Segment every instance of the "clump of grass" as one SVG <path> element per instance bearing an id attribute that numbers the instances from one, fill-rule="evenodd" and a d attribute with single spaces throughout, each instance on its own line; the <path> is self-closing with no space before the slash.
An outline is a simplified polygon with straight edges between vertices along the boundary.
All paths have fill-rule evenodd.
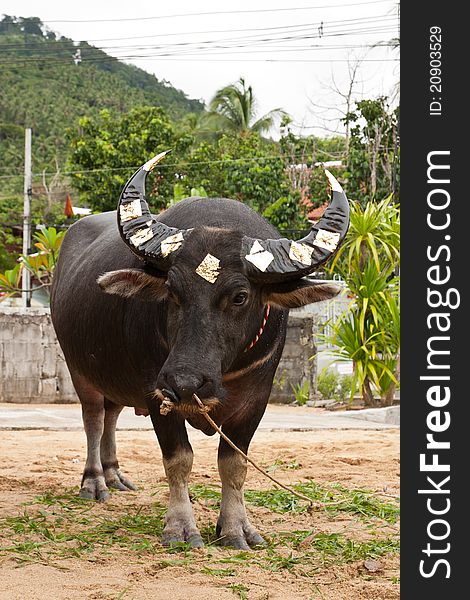
<path id="1" fill-rule="evenodd" d="M 212 567 L 204 566 L 202 570 L 201 571 L 202 573 L 214 576 L 221 577 L 231 577 L 235 576 L 236 572 L 234 569 L 228 568 L 216 568 Z"/>
<path id="2" fill-rule="evenodd" d="M 221 493 L 220 489 L 215 486 L 211 485 L 199 484 L 194 484 L 189 487 L 189 491 L 191 500 L 203 501 L 206 507 L 216 510 L 220 507 L 221 497 Z"/>
<path id="3" fill-rule="evenodd" d="M 388 553 L 398 552 L 400 547 L 399 539 L 374 539 L 363 541 L 354 540 L 337 533 L 318 533 L 312 537 L 310 544 L 311 548 L 321 554 L 324 560 L 330 557 L 343 562 L 351 562 L 359 560 L 364 560 L 377 559 Z M 294 545 L 298 548 L 301 543 L 298 538 L 294 541 Z"/>
<path id="4" fill-rule="evenodd" d="M 377 559 L 391 553 L 399 553 L 399 540 L 390 538 L 383 539 L 375 538 L 363 541 L 358 541 L 337 533 L 320 533 L 314 534 L 308 531 L 296 531 L 288 533 L 276 535 L 264 550 L 256 552 L 240 552 L 235 555 L 225 557 L 218 560 L 219 563 L 233 564 L 241 567 L 246 564 L 255 565 L 270 571 L 277 572 L 285 570 L 309 577 L 318 573 L 321 569 L 333 564 L 343 564 L 361 560 Z"/>
<path id="5" fill-rule="evenodd" d="M 330 513 L 345 512 L 359 515 L 365 518 L 379 518 L 391 523 L 395 523 L 399 516 L 399 508 L 397 503 L 385 502 L 368 490 L 351 490 L 339 485 L 325 487 L 313 482 L 296 484 L 293 488 L 317 502 L 322 504 L 324 510 Z M 305 512 L 309 507 L 298 498 L 286 491 L 272 488 L 268 490 L 245 490 L 246 501 L 256 506 L 262 506 L 278 513 L 291 512 Z"/>
<path id="6" fill-rule="evenodd" d="M 75 557 L 98 550 L 107 552 L 113 545 L 135 551 L 148 551 L 155 552 L 158 545 L 158 536 L 162 534 L 163 523 L 162 514 L 137 514 L 120 516 L 116 518 L 79 518 L 78 515 L 58 514 L 41 510 L 30 513 L 25 512 L 17 517 L 7 517 L 0 520 L 0 527 L 6 534 L 9 544 L 0 548 L 0 554 L 9 554 L 19 562 L 29 561 L 33 558 L 40 558 L 42 562 L 48 557 L 59 559 Z"/>
<path id="7" fill-rule="evenodd" d="M 246 586 L 242 584 L 230 584 L 226 587 L 229 589 L 242 600 L 248 600 L 248 596 L 249 588 Z"/>
<path id="8" fill-rule="evenodd" d="M 391 553 L 399 553 L 399 540 L 390 538 L 382 539 L 376 538 L 364 541 L 358 541 L 337 533 L 321 533 L 313 534 L 307 531 L 298 531 L 290 533 L 277 535 L 277 541 L 272 541 L 263 559 L 264 568 L 274 571 L 286 570 L 299 572 L 303 575 L 311 577 L 326 567 L 335 564 L 339 565 L 361 560 L 377 559 Z M 285 554 L 285 547 L 291 547 L 289 554 Z"/>
<path id="9" fill-rule="evenodd" d="M 276 459 L 272 465 L 267 468 L 267 472 L 273 472 L 279 469 L 284 470 L 298 470 L 301 466 L 299 462 L 295 460 L 288 462 L 282 459 Z"/>
<path id="10" fill-rule="evenodd" d="M 26 503 L 28 505 L 33 504 L 42 504 L 48 506 L 59 506 L 62 508 L 69 510 L 77 510 L 90 509 L 93 507 L 93 503 L 78 496 L 78 490 L 73 489 L 59 494 L 53 494 L 51 491 L 35 497 L 34 501 Z"/>
<path id="11" fill-rule="evenodd" d="M 293 488 L 315 501 L 322 504 L 324 510 L 330 513 L 345 512 L 359 515 L 365 518 L 379 518 L 391 523 L 395 523 L 399 516 L 399 509 L 398 502 L 387 502 L 375 496 L 373 492 L 367 490 L 355 489 L 351 490 L 341 485 L 325 486 L 310 482 L 295 484 Z M 285 490 L 274 488 L 266 490 L 245 490 L 245 499 L 249 504 L 266 508 L 276 513 L 295 512 L 304 512 L 309 508 L 302 500 Z M 211 485 L 195 484 L 190 487 L 190 495 L 193 500 L 204 501 L 205 506 L 214 510 L 219 509 L 221 497 L 221 490 Z"/>
<path id="12" fill-rule="evenodd" d="M 216 532 L 216 527 L 215 522 L 208 525 L 199 528 L 201 536 L 206 546 L 211 546 L 218 540 L 218 536 Z"/>
<path id="13" fill-rule="evenodd" d="M 114 547 L 133 553 L 166 554 L 166 559 L 159 562 L 160 568 L 193 564 L 192 550 L 185 542 L 163 549 L 159 541 L 163 528 L 165 507 L 156 503 L 152 508 L 131 505 L 129 514 L 117 513 L 115 507 L 98 504 L 77 498 L 75 493 L 56 494 L 48 493 L 37 497 L 34 502 L 25 506 L 21 514 L 0 519 L 0 531 L 3 535 L 3 544 L 0 548 L 0 555 L 10 556 L 20 563 L 37 562 L 56 565 L 60 559 L 75 557 L 93 560 L 99 555 L 107 555 Z M 254 552 L 250 551 L 220 553 L 213 550 L 210 545 L 218 542 L 214 523 L 202 528 L 201 532 L 207 547 L 204 554 L 206 563 L 202 572 L 217 577 L 234 577 L 237 570 L 249 564 L 273 571 L 288 570 L 300 575 L 311 576 L 326 565 L 368 559 L 376 559 L 384 554 L 398 551 L 398 542 L 393 539 L 380 539 L 375 532 L 398 519 L 398 504 L 384 501 L 367 490 L 352 490 L 339 485 L 320 485 L 313 482 L 297 484 L 296 489 L 314 500 L 324 504 L 323 510 L 333 515 L 340 511 L 360 516 L 365 522 L 369 539 L 360 542 L 338 534 L 313 534 L 307 531 L 298 531 L 274 535 L 266 548 Z M 247 490 L 245 496 L 248 503 L 282 514 L 290 512 L 298 513 L 307 510 L 305 503 L 283 489 Z M 220 503 L 221 493 L 216 486 L 198 484 L 191 486 L 191 498 L 202 502 L 215 511 Z M 178 553 L 179 557 L 172 560 L 167 554 Z M 249 593 L 235 587 L 233 593 Z"/>
<path id="14" fill-rule="evenodd" d="M 267 555 L 264 560 L 265 564 L 265 568 L 270 570 L 276 572 L 283 570 L 292 570 L 296 566 L 303 562 L 304 558 L 302 554 L 295 556 L 292 551 L 287 555 L 285 555 L 276 551 L 272 548 L 267 548 Z"/>

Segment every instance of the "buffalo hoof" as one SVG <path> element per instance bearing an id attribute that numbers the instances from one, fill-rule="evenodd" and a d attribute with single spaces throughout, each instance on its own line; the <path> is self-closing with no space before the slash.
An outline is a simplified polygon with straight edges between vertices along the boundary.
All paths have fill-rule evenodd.
<path id="1" fill-rule="evenodd" d="M 220 545 L 234 548 L 242 550 L 249 550 L 253 547 L 262 546 L 266 544 L 264 538 L 253 528 L 249 522 L 245 522 L 239 527 L 234 528 L 230 531 L 224 532 L 224 528 L 218 524 L 216 528 L 216 533 L 218 537 L 218 542 Z"/>
<path id="2" fill-rule="evenodd" d="M 110 495 L 109 491 L 104 481 L 104 477 L 99 477 L 93 478 L 89 477 L 84 479 L 82 486 L 79 493 L 79 497 L 86 499 L 95 500 L 103 502 L 109 499 Z"/>
<path id="3" fill-rule="evenodd" d="M 194 534 L 189 536 L 185 539 L 181 539 L 179 536 L 167 535 L 164 534 L 162 538 L 162 546 L 168 547 L 177 546 L 182 543 L 186 543 L 192 548 L 200 548 L 204 547 L 204 543 L 201 536 L 198 534 Z"/>
<path id="4" fill-rule="evenodd" d="M 176 546 L 182 543 L 186 543 L 192 548 L 200 548 L 204 547 L 204 543 L 201 536 L 197 530 L 195 532 L 194 530 L 187 532 L 183 529 L 179 531 L 172 530 L 170 531 L 164 531 L 162 537 L 162 545 L 167 547 Z"/>
<path id="5" fill-rule="evenodd" d="M 105 469 L 104 473 L 106 485 L 108 488 L 112 488 L 121 491 L 136 491 L 137 487 L 128 479 L 122 474 L 118 468 L 113 467 L 111 468 Z"/>

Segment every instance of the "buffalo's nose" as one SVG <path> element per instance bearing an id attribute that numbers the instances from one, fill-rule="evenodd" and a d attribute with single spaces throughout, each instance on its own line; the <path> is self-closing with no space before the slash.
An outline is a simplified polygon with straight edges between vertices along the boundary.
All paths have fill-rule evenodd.
<path id="1" fill-rule="evenodd" d="M 186 401 L 191 399 L 194 393 L 197 393 L 208 384 L 207 379 L 201 375 L 189 373 L 170 373 L 165 375 L 164 376 L 164 387 L 169 388 L 177 395 L 180 400 Z"/>

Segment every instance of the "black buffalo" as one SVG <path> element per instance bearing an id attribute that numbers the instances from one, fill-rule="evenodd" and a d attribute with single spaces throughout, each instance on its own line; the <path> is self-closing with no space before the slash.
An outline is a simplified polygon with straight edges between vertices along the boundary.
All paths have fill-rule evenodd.
<path id="1" fill-rule="evenodd" d="M 88 447 L 80 497 L 107 500 L 110 486 L 121 490 L 136 489 L 120 470 L 116 455 L 115 432 L 117 418 L 124 406 L 134 407 L 137 414 L 150 414 L 161 449 L 171 496 L 163 536 L 164 545 L 183 540 L 194 546 L 202 546 L 188 494 L 188 479 L 194 458 L 184 421 L 211 436 L 214 432 L 202 415 L 193 409 L 192 397 L 195 392 L 211 409 L 211 416 L 245 453 L 264 412 L 285 340 L 288 309 L 331 298 L 339 291 L 333 284 L 304 278 L 333 254 L 346 235 L 349 218 L 348 202 L 338 183 L 327 171 L 334 197 L 325 214 L 305 239 L 295 242 L 282 238 L 272 226 L 244 204 L 230 199 L 186 198 L 156 217 L 150 213 L 144 197 L 145 176 L 162 157 L 164 152 L 141 167 L 125 186 L 117 211 L 84 218 L 70 228 L 64 239 L 54 277 L 51 302 L 52 320 L 81 404 Z M 222 543 L 245 549 L 264 541 L 247 518 L 242 495 L 247 463 L 223 440 L 219 441 L 218 464 L 222 487 L 222 499 L 217 527 Z M 176 403 L 176 410 L 162 416 L 156 390 L 165 390 Z"/>

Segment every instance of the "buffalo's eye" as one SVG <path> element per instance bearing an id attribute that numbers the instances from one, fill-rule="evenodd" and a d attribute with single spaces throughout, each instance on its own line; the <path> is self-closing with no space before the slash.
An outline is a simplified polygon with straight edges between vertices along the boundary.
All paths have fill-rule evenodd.
<path id="1" fill-rule="evenodd" d="M 248 297 L 248 293 L 246 292 L 239 292 L 233 299 L 233 304 L 239 306 L 244 305 Z"/>

